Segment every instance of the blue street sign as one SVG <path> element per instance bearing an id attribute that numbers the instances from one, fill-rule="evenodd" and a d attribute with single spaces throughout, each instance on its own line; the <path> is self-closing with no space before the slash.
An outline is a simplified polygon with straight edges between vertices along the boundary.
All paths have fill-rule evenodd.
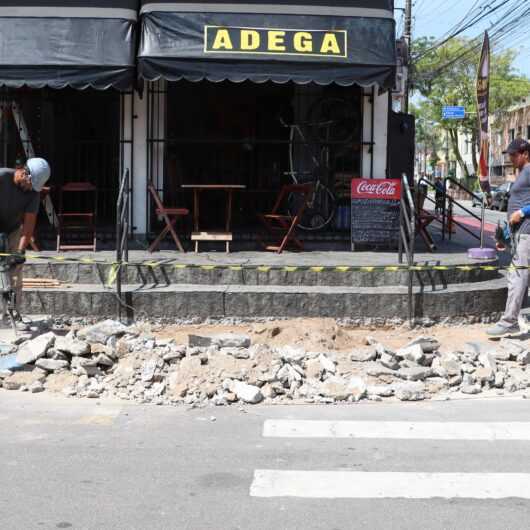
<path id="1" fill-rule="evenodd" d="M 461 106 L 444 106 L 442 110 L 442 119 L 464 119 L 466 115 L 465 107 Z"/>

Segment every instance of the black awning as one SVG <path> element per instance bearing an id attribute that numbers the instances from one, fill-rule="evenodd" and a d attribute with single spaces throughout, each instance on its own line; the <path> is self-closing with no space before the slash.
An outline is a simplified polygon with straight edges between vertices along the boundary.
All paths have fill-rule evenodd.
<path id="1" fill-rule="evenodd" d="M 391 88 L 395 80 L 395 24 L 392 0 L 246 0 L 242 2 L 222 0 L 190 1 L 172 0 L 153 1 L 143 0 L 141 12 L 141 41 L 139 53 L 139 75 L 148 81 L 158 79 L 199 81 L 205 79 L 216 82 L 226 80 L 238 82 L 249 80 L 256 82 L 274 81 L 279 83 L 288 82 L 350 85 L 377 86 L 382 89 Z"/>
<path id="2" fill-rule="evenodd" d="M 139 4 L 138 0 L 0 0 L 0 86 L 15 87 L 28 86 L 34 88 L 48 87 L 59 88 L 70 86 L 77 88 L 92 87 L 102 89 L 113 87 L 125 89 L 131 86 L 134 79 L 136 42 L 135 31 Z"/>

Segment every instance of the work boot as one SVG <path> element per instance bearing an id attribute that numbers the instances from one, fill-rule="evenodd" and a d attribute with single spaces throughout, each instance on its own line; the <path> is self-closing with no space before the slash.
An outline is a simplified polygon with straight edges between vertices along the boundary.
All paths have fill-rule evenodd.
<path id="1" fill-rule="evenodd" d="M 491 337 L 498 337 L 498 338 L 519 333 L 521 330 L 518 323 L 509 325 L 499 322 L 492 327 L 486 330 L 486 334 Z"/>

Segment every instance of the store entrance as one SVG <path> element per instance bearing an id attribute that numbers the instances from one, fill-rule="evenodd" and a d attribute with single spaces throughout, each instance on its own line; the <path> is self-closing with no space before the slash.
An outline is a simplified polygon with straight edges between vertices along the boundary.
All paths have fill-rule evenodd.
<path id="1" fill-rule="evenodd" d="M 337 211 L 348 199 L 350 178 L 360 176 L 362 145 L 362 88 L 352 87 L 282 84 L 183 82 L 153 87 L 150 97 L 151 136 L 151 178 L 163 193 L 165 203 L 193 207 L 191 194 L 181 189 L 182 184 L 238 184 L 246 186 L 246 190 L 236 196 L 233 224 L 240 237 L 254 239 L 258 212 L 270 211 L 283 184 L 293 183 L 293 171 L 297 180 L 307 182 L 320 177 L 336 198 Z M 221 217 L 225 205 L 221 195 L 204 196 L 201 212 L 205 217 L 204 222 Z M 343 227 L 335 214 L 332 221 L 317 232 L 321 235 L 338 231 Z M 165 120 L 165 138 L 159 138 L 162 120 Z M 322 100 L 335 107 L 323 110 Z M 160 96 L 161 92 L 165 95 L 165 109 Z"/>

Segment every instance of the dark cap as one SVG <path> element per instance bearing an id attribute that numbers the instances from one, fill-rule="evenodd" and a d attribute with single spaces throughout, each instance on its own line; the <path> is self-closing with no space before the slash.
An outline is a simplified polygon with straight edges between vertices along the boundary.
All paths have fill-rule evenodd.
<path id="1" fill-rule="evenodd" d="M 530 145 L 527 141 L 522 138 L 517 138 L 511 142 L 505 151 L 503 151 L 503 154 L 513 154 L 528 151 L 530 152 Z"/>

